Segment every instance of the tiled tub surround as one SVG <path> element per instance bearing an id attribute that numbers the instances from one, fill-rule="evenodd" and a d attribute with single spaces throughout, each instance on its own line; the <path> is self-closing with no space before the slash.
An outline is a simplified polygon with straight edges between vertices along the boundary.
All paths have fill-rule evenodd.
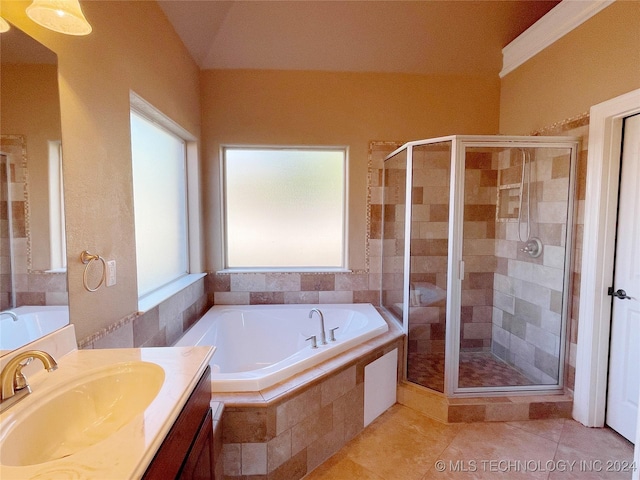
<path id="1" fill-rule="evenodd" d="M 364 429 L 364 379 L 365 367 L 396 348 L 401 359 L 404 339 L 400 329 L 389 321 L 390 331 L 273 387 L 258 392 L 246 393 L 213 393 L 213 401 L 224 402 L 223 434 L 224 479 L 250 478 L 255 479 L 293 480 L 301 478 L 336 452 Z"/>
<path id="2" fill-rule="evenodd" d="M 207 311 L 211 304 L 207 286 L 207 277 L 204 277 L 169 298 L 146 312 L 132 315 L 120 320 L 107 328 L 78 341 L 79 348 L 130 348 L 171 346 Z"/>
<path id="3" fill-rule="evenodd" d="M 379 304 L 379 277 L 364 271 L 354 271 L 341 273 L 214 273 L 210 275 L 212 283 L 213 301 L 214 305 L 292 304 L 365 303 Z"/>
<path id="4" fill-rule="evenodd" d="M 388 324 L 371 304 L 323 304 L 321 310 L 314 304 L 296 304 L 289 305 L 213 306 L 174 346 L 197 346 L 201 345 L 218 346 L 218 351 L 211 364 L 212 392 L 250 392 L 263 390 L 388 331 Z M 326 339 L 323 345 L 321 333 L 323 327 Z M 315 345 L 310 344 L 315 336 Z"/>

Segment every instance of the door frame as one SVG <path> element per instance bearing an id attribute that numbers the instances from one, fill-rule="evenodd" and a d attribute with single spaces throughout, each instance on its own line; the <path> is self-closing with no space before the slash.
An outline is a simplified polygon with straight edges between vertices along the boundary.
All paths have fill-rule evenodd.
<path id="1" fill-rule="evenodd" d="M 573 418 L 589 427 L 604 427 L 606 401 L 611 309 L 611 299 L 607 294 L 607 287 L 612 287 L 617 215 L 620 161 L 623 118 L 640 113 L 640 88 L 591 107 L 589 133 L 586 187 L 587 193 L 584 205 L 584 227 L 579 309 L 579 323 L 577 344 Z M 640 450 L 640 442 L 636 441 L 636 456 Z"/>

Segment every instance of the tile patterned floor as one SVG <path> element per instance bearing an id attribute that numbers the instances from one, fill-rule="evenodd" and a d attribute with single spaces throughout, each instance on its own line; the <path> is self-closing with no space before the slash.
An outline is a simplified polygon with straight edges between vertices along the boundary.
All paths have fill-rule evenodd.
<path id="1" fill-rule="evenodd" d="M 466 479 L 603 479 L 632 478 L 627 466 L 633 460 L 633 445 L 610 429 L 589 429 L 572 420 L 559 419 L 462 424 L 442 424 L 406 407 L 396 403 L 335 455 L 306 476 L 304 480 L 418 480 L 459 478 Z"/>
<path id="2" fill-rule="evenodd" d="M 531 385 L 532 381 L 516 370 L 489 352 L 463 352 L 460 356 L 459 373 L 460 387 L 493 386 L 518 385 Z M 409 353 L 408 368 L 408 380 L 418 384 L 442 392 L 444 385 L 444 354 Z"/>

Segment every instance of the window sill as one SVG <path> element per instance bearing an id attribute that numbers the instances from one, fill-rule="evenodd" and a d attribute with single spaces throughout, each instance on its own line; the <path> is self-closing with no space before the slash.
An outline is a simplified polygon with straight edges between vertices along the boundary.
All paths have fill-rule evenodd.
<path id="1" fill-rule="evenodd" d="M 49 269 L 44 271 L 44 273 L 65 273 L 67 272 L 67 268 L 65 267 L 61 267 L 59 268 L 55 268 Z"/>
<path id="2" fill-rule="evenodd" d="M 228 268 L 216 271 L 216 273 L 220 274 L 243 273 L 351 273 L 352 269 L 342 268 L 314 268 L 310 267 L 290 268 L 261 268 L 255 267 L 253 268 Z"/>
<path id="3" fill-rule="evenodd" d="M 188 274 L 142 297 L 138 301 L 138 309 L 139 313 L 144 313 L 158 305 L 196 282 L 207 275 L 204 273 L 200 273 L 198 274 Z"/>

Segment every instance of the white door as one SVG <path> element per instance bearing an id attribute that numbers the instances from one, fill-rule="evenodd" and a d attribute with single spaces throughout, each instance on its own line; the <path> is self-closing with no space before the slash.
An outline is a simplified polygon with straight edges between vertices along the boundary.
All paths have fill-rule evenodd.
<path id="1" fill-rule="evenodd" d="M 640 388 L 640 114 L 625 119 L 621 169 L 614 280 L 610 352 L 606 420 L 608 425 L 632 442 L 635 442 Z"/>

